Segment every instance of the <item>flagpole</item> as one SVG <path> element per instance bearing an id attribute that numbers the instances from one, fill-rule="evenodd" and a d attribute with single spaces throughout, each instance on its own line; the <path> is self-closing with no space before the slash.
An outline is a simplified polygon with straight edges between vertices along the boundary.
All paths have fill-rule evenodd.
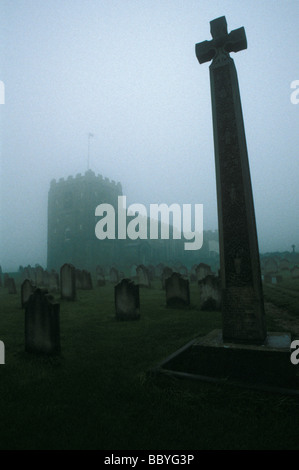
<path id="1" fill-rule="evenodd" d="M 94 136 L 93 135 L 92 133 L 88 133 L 88 146 L 87 161 L 87 170 L 89 170 L 90 162 L 90 138 Z"/>

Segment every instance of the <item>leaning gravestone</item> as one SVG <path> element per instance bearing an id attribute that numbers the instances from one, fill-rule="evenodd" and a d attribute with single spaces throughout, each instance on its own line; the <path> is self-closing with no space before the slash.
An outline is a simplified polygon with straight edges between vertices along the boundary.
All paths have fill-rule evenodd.
<path id="1" fill-rule="evenodd" d="M 60 283 L 61 299 L 69 300 L 70 301 L 74 301 L 76 298 L 76 277 L 75 268 L 73 265 L 66 263 L 61 267 L 60 272 Z"/>
<path id="2" fill-rule="evenodd" d="M 37 288 L 26 303 L 25 314 L 25 350 L 28 352 L 51 354 L 55 354 L 60 352 L 60 331 L 59 318 L 60 306 L 58 303 L 54 303 L 51 296 L 44 290 Z"/>
<path id="3" fill-rule="evenodd" d="M 116 318 L 118 320 L 135 320 L 140 318 L 140 309 L 139 290 L 139 286 L 135 285 L 134 282 L 128 279 L 122 279 L 122 281 L 115 286 L 114 291 L 115 300 Z"/>
<path id="4" fill-rule="evenodd" d="M 209 275 L 204 278 L 198 281 L 199 290 L 200 294 L 200 310 L 220 310 L 221 304 L 221 292 L 220 279 L 213 275 Z"/>
<path id="5" fill-rule="evenodd" d="M 35 289 L 35 285 L 34 287 L 29 279 L 25 279 L 21 285 L 21 307 L 24 308 L 29 299 L 31 295 L 34 291 Z"/>
<path id="6" fill-rule="evenodd" d="M 166 302 L 167 306 L 178 307 L 191 305 L 190 304 L 189 280 L 183 278 L 180 274 L 175 272 L 169 277 L 165 280 Z"/>
<path id="7" fill-rule="evenodd" d="M 138 265 L 136 269 L 137 277 L 137 284 L 141 287 L 146 287 L 150 288 L 151 286 L 150 278 L 148 269 L 143 265 L 141 264 L 142 265 Z"/>

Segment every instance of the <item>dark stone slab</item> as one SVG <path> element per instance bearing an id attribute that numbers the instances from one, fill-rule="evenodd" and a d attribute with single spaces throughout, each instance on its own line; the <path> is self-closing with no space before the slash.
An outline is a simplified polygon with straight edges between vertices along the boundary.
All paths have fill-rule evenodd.
<path id="1" fill-rule="evenodd" d="M 172 273 L 172 275 L 165 280 L 165 284 L 166 302 L 167 306 L 175 307 L 190 306 L 190 301 L 189 280 L 185 279 L 178 273 Z"/>
<path id="2" fill-rule="evenodd" d="M 61 267 L 60 272 L 60 283 L 61 299 L 72 301 L 76 300 L 76 271 L 74 266 L 70 264 L 66 263 Z"/>
<path id="3" fill-rule="evenodd" d="M 115 286 L 114 290 L 116 317 L 117 320 L 136 320 L 140 318 L 140 309 L 139 290 L 139 286 L 129 279 L 122 279 L 122 281 Z"/>
<path id="4" fill-rule="evenodd" d="M 221 306 L 221 288 L 220 281 L 219 277 L 213 275 L 209 275 L 199 281 L 198 282 L 199 289 L 200 293 L 200 309 L 209 311 L 214 310 L 220 310 Z"/>
<path id="5" fill-rule="evenodd" d="M 34 291 L 36 287 L 32 285 L 31 281 L 28 279 L 26 279 L 22 282 L 21 287 L 21 307 L 24 308 L 30 297 Z"/>
<path id="6" fill-rule="evenodd" d="M 259 389 L 271 390 L 271 387 L 279 387 L 277 391 L 290 391 L 295 390 L 299 393 L 299 385 L 295 366 L 290 362 L 291 349 L 290 351 L 291 337 L 288 333 L 273 332 L 268 334 L 263 345 L 254 345 L 230 343 L 223 343 L 222 330 L 214 330 L 206 336 L 193 340 L 164 360 L 155 370 L 156 372 L 163 371 L 187 377 L 197 378 L 201 380 L 215 382 L 231 382 Z"/>
<path id="7" fill-rule="evenodd" d="M 56 354 L 60 352 L 60 329 L 59 318 L 60 306 L 58 303 L 54 303 L 52 296 L 47 293 L 47 291 L 37 288 L 26 303 L 25 312 L 25 350 L 29 352 L 51 354 Z"/>

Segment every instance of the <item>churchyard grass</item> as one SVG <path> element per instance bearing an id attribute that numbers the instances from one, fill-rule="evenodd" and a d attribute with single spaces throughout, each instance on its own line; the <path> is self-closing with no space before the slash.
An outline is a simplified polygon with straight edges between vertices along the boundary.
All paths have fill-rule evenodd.
<path id="1" fill-rule="evenodd" d="M 200 312 L 197 285 L 190 284 L 191 309 L 167 309 L 160 281 L 155 281 L 152 289 L 140 289 L 140 320 L 123 322 L 115 320 L 113 285 L 109 284 L 91 291 L 78 291 L 76 302 L 60 301 L 61 356 L 50 357 L 24 353 L 24 312 L 20 306 L 20 295 L 8 295 L 5 288 L 0 289 L 1 314 L 0 319 L 0 339 L 5 343 L 7 364 L 0 366 L 0 449 L 67 449 L 144 450 L 249 449 L 299 449 L 298 436 L 299 399 L 271 393 L 252 391 L 227 384 L 210 384 L 162 377 L 158 379 L 147 374 L 148 370 L 196 336 L 204 335 L 215 328 L 221 328 L 221 316 L 219 312 Z M 268 330 L 276 326 L 269 317 Z"/>

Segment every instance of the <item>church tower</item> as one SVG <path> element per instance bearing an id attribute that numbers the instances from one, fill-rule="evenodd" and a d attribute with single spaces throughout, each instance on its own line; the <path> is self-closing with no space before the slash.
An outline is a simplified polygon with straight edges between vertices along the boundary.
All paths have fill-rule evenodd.
<path id="1" fill-rule="evenodd" d="M 65 263 L 72 263 L 76 268 L 93 270 L 97 264 L 110 264 L 117 261 L 119 254 L 119 246 L 115 240 L 98 240 L 95 235 L 95 227 L 96 223 L 95 210 L 99 204 L 106 203 L 113 205 L 117 216 L 117 208 L 118 196 L 122 196 L 122 188 L 120 183 L 104 178 L 100 175 L 96 176 L 93 171 L 89 170 L 83 175 L 79 174 L 74 178 L 70 175 L 66 180 L 62 178 L 57 182 L 54 178 L 51 183 L 48 198 L 48 248 L 47 265 L 48 269 L 58 269 Z"/>

